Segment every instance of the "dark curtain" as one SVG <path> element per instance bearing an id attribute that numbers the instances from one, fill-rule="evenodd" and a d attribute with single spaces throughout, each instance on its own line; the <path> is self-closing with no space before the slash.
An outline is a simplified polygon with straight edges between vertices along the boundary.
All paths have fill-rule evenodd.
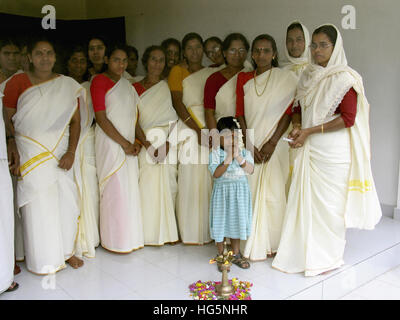
<path id="1" fill-rule="evenodd" d="M 56 20 L 56 30 L 50 29 L 44 30 L 42 27 L 42 18 L 15 15 L 0 13 L 0 39 L 11 38 L 15 39 L 22 44 L 27 44 L 30 40 L 40 36 L 44 36 L 54 42 L 56 48 L 57 56 L 56 72 L 61 72 L 65 63 L 65 59 L 68 54 L 69 49 L 78 44 L 86 45 L 91 36 L 95 35 L 100 36 L 106 40 L 109 45 L 115 43 L 126 43 L 125 22 L 125 17 L 101 19 L 79 20 Z"/>

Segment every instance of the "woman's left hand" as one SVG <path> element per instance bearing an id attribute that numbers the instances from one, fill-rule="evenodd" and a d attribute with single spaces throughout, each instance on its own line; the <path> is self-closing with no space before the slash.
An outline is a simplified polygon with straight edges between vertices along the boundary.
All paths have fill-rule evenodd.
<path id="1" fill-rule="evenodd" d="M 270 141 L 269 141 L 263 145 L 260 151 L 261 155 L 263 159 L 263 162 L 268 162 L 271 157 L 277 145 Z"/>
<path id="2" fill-rule="evenodd" d="M 66 152 L 60 160 L 59 163 L 58 167 L 67 171 L 71 169 L 74 162 L 75 154 L 71 152 Z"/>
<path id="3" fill-rule="evenodd" d="M 303 146 L 305 142 L 309 135 L 309 131 L 306 129 L 301 129 L 297 137 L 293 142 L 292 142 L 288 144 L 293 148 L 299 148 Z"/>

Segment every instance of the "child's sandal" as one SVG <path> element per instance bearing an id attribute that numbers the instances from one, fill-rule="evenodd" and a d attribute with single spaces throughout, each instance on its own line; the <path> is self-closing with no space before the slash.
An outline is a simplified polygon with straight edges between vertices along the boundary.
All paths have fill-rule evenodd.
<path id="1" fill-rule="evenodd" d="M 233 255 L 233 258 L 232 263 L 238 266 L 243 269 L 247 269 L 250 268 L 250 264 L 246 258 L 244 258 L 240 253 L 236 255 Z"/>

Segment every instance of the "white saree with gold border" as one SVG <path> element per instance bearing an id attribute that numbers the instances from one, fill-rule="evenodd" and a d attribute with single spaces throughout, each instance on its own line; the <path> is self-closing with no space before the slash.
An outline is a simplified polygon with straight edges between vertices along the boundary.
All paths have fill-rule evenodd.
<path id="1" fill-rule="evenodd" d="M 299 83 L 296 99 L 302 106 L 302 127 L 307 128 L 317 126 L 330 121 L 339 116 L 334 113 L 346 93 L 352 88 L 357 92 L 357 111 L 355 123 L 352 127 L 330 132 L 314 134 L 308 137 L 296 156 L 280 245 L 272 266 L 277 269 L 289 273 L 304 272 L 305 276 L 314 276 L 338 268 L 344 263 L 343 256 L 346 242 L 345 237 L 346 228 L 373 229 L 380 219 L 382 214 L 371 171 L 370 158 L 369 105 L 365 95 L 361 76 L 347 65 L 341 35 L 337 29 L 338 35 L 336 44 L 328 65 L 324 68 L 313 63 L 305 70 Z"/>
<path id="2" fill-rule="evenodd" d="M 5 128 L 2 113 L 0 119 L 0 209 L 1 207 L 0 223 L 0 294 L 8 289 L 13 282 L 14 274 L 14 221 L 13 198 L 13 188 L 9 171 L 7 156 L 5 132 Z M 3 94 L 0 92 L 0 108 L 2 111 L 2 100 Z"/>
<path id="3" fill-rule="evenodd" d="M 17 261 L 23 261 L 25 258 L 23 238 L 22 220 L 19 211 L 17 203 L 17 177 L 11 176 L 13 186 L 14 220 L 14 237 L 15 259 Z M 4 94 L 4 90 L 7 83 L 12 77 L 12 76 L 0 84 L 0 92 Z M 23 70 L 18 70 L 13 76 L 24 72 L 22 71 Z"/>
<path id="4" fill-rule="evenodd" d="M 115 252 L 126 253 L 144 247 L 142 218 L 138 180 L 139 178 L 138 158 L 133 156 L 127 156 L 121 146 L 106 135 L 100 126 L 96 126 L 95 135 L 96 168 L 99 182 L 100 196 L 100 228 L 101 244 L 105 249 Z M 133 144 L 135 140 L 135 127 L 138 115 L 137 108 L 139 98 L 133 87 L 127 79 L 121 78 L 106 94 L 105 100 L 107 117 L 122 136 Z"/>
<path id="5" fill-rule="evenodd" d="M 79 146 L 76 151 L 76 160 L 74 164 L 75 169 L 79 176 L 81 195 L 82 195 L 80 204 L 81 208 L 81 214 L 79 224 L 79 230 L 76 245 L 76 256 L 81 257 L 83 256 L 91 258 L 95 258 L 95 248 L 100 244 L 99 225 L 99 186 L 96 172 L 95 153 L 95 125 L 92 126 L 94 115 L 90 92 L 90 82 L 85 82 L 81 84 L 86 89 L 86 98 L 85 105 L 81 107 L 81 115 L 84 114 L 81 118 L 81 130 Z"/>
<path id="6" fill-rule="evenodd" d="M 139 181 L 139 186 L 141 197 L 144 237 L 144 241 L 145 245 L 162 245 L 165 243 L 175 242 L 179 240 L 175 212 L 175 203 L 177 191 L 177 145 L 170 143 L 170 148 L 166 159 L 160 163 L 155 163 L 151 158 L 143 147 L 139 155 L 139 168 L 140 172 Z M 167 83 L 163 79 L 160 82 L 147 90 L 140 96 L 139 113 L 139 123 L 145 134 L 147 139 L 156 149 L 168 140 L 170 127 L 177 122 L 178 117 L 172 104 L 171 94 Z"/>
<path id="7" fill-rule="evenodd" d="M 253 200 L 253 213 L 251 234 L 245 246 L 243 255 L 251 260 L 265 260 L 268 254 L 276 252 L 280 241 L 281 230 L 286 204 L 285 186 L 289 172 L 289 161 L 288 144 L 280 139 L 273 154 L 268 162 L 261 164 L 255 164 L 254 173 L 248 177 Z M 254 130 L 254 138 L 252 142 L 257 149 L 261 148 L 273 135 L 281 118 L 294 99 L 297 81 L 296 77 L 291 72 L 277 68 L 273 68 L 268 71 L 247 82 L 244 86 L 244 92 L 245 118 L 248 130 Z M 262 92 L 265 86 L 265 92 L 259 95 L 255 92 Z"/>
<path id="8" fill-rule="evenodd" d="M 180 236 L 183 243 L 188 244 L 203 244 L 211 242 L 209 226 L 209 205 L 212 188 L 212 179 L 208 169 L 208 163 L 209 151 L 208 147 L 198 145 L 196 132 L 191 129 L 179 119 L 177 127 L 178 141 L 178 189 L 176 211 Z M 183 103 L 200 129 L 205 127 L 204 104 L 204 89 L 207 78 L 218 69 L 208 67 L 200 70 L 190 75 L 183 80 Z"/>
<path id="9" fill-rule="evenodd" d="M 22 217 L 24 236 L 24 243 L 27 269 L 38 274 L 53 273 L 65 267 L 64 261 L 74 255 L 80 212 L 79 201 L 80 197 L 77 178 L 74 169 L 66 171 L 58 167 L 59 161 L 67 150 L 69 142 L 69 123 L 78 106 L 77 98 L 84 106 L 85 90 L 72 78 L 60 75 L 54 79 L 31 87 L 21 94 L 18 100 L 17 111 L 12 119 L 16 133 L 16 142 L 20 154 L 21 172 L 17 188 L 17 198 Z"/>

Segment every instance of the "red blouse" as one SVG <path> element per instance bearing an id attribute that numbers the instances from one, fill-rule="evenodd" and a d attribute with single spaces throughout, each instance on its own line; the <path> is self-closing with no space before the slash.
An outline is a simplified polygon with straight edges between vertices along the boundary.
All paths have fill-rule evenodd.
<path id="1" fill-rule="evenodd" d="M 219 90 L 228 80 L 223 76 L 221 72 L 218 71 L 209 76 L 206 82 L 204 89 L 204 108 L 209 109 L 215 110 L 216 108 L 216 103 L 215 98 Z"/>
<path id="2" fill-rule="evenodd" d="M 341 102 L 335 112 L 335 114 L 340 114 L 345 124 L 345 127 L 348 128 L 353 126 L 355 121 L 357 110 L 357 94 L 356 92 L 352 87 L 346 94 L 343 98 Z M 297 113 L 301 113 L 301 109 L 299 103 L 299 108 L 300 110 L 296 110 L 293 112 Z"/>
<path id="3" fill-rule="evenodd" d="M 17 108 L 17 104 L 19 96 L 27 89 L 33 86 L 27 74 L 25 73 L 19 73 L 21 74 L 14 75 L 7 83 L 5 87 L 4 92 L 3 105 L 8 108 Z"/>
<path id="4" fill-rule="evenodd" d="M 254 71 L 250 71 L 252 72 L 243 72 L 239 73 L 237 81 L 236 94 L 236 117 L 243 116 L 244 116 L 244 92 L 243 88 L 246 83 L 250 80 L 254 78 Z M 293 101 L 284 113 L 290 116 L 293 114 L 292 108 L 293 106 Z M 297 108 L 300 109 L 300 107 L 296 107 L 295 110 L 296 112 Z"/>
<path id="5" fill-rule="evenodd" d="M 103 111 L 106 109 L 105 100 L 106 93 L 115 85 L 115 84 L 116 83 L 106 76 L 102 74 L 97 74 L 92 80 L 92 82 L 90 88 L 94 112 Z"/>
<path id="6" fill-rule="evenodd" d="M 146 90 L 144 86 L 139 82 L 135 82 L 134 84 L 133 82 L 133 85 L 135 89 L 139 96 L 141 96 Z"/>
<path id="7" fill-rule="evenodd" d="M 13 76 L 7 83 L 4 90 L 3 105 L 8 108 L 12 108 L 16 109 L 19 97 L 28 89 L 33 86 L 27 74 L 25 73 L 20 73 Z M 78 103 L 78 110 L 80 106 L 79 103 L 79 99 L 77 99 Z"/>

